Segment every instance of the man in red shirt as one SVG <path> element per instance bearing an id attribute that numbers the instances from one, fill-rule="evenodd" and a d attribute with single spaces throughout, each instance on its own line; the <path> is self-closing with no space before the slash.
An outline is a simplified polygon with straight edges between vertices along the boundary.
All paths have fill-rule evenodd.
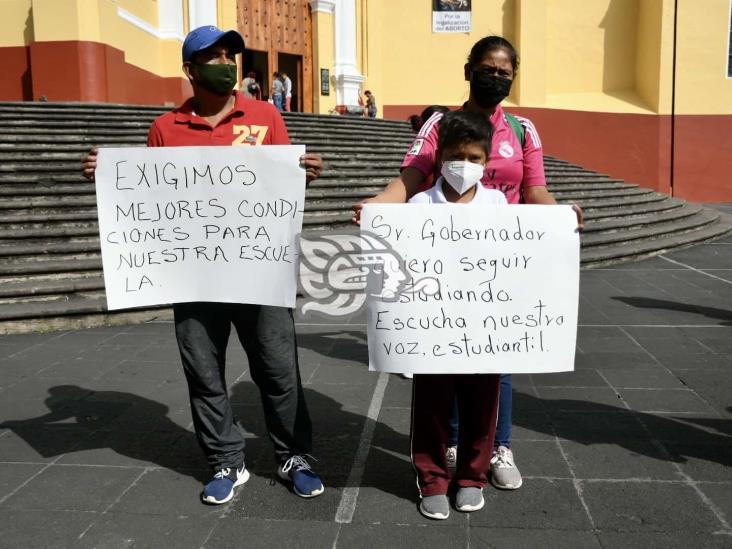
<path id="1" fill-rule="evenodd" d="M 252 378 L 260 390 L 269 435 L 274 445 L 280 478 L 292 482 L 296 495 L 313 498 L 325 490 L 320 479 L 312 470 L 307 460 L 312 444 L 311 423 L 304 396 L 300 377 L 292 309 L 281 307 L 223 303 L 193 302 L 174 304 L 175 332 L 188 385 L 194 427 L 198 441 L 214 471 L 213 479 L 205 486 L 201 497 L 205 503 L 222 504 L 232 499 L 234 488 L 248 480 L 249 474 L 244 465 L 244 438 L 235 425 L 224 374 L 226 350 L 232 323 L 247 354 Z M 183 45 L 183 70 L 193 86 L 194 96 L 179 107 L 157 118 L 149 129 L 148 146 L 241 146 L 290 144 L 286 127 L 278 111 L 269 103 L 250 99 L 233 89 L 237 81 L 236 55 L 244 50 L 244 41 L 236 31 L 223 32 L 212 25 L 191 30 Z M 318 177 L 322 169 L 322 160 L 319 155 L 305 154 L 300 159 L 308 183 Z M 83 161 L 82 174 L 92 180 L 97 161 L 95 148 Z"/>

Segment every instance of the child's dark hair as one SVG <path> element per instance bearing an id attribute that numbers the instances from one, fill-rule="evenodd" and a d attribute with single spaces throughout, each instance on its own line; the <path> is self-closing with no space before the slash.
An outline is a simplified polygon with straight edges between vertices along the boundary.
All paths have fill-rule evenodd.
<path id="1" fill-rule="evenodd" d="M 437 112 L 446 113 L 450 111 L 448 107 L 440 105 L 430 105 L 424 109 L 420 115 L 411 115 L 407 120 L 410 124 L 414 132 L 418 133 L 422 127 L 431 116 Z"/>
<path id="2" fill-rule="evenodd" d="M 493 125 L 483 114 L 469 111 L 459 110 L 447 113 L 441 118 L 438 133 L 438 156 L 447 148 L 470 143 L 479 143 L 484 149 L 486 153 L 486 158 L 490 156 L 491 144 L 493 133 Z"/>
<path id="3" fill-rule="evenodd" d="M 500 36 L 488 36 L 481 39 L 473 45 L 467 60 L 468 66 L 472 70 L 484 59 L 488 52 L 497 49 L 504 49 L 509 55 L 514 73 L 517 71 L 519 63 L 517 52 L 512 44 L 507 40 Z"/>

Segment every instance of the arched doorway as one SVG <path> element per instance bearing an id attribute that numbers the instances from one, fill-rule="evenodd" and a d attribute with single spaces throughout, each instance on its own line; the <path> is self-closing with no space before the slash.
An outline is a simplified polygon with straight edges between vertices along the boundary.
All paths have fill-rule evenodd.
<path id="1" fill-rule="evenodd" d="M 237 0 L 238 29 L 245 40 L 246 50 L 243 60 L 243 75 L 252 70 L 256 72 L 265 94 L 269 97 L 272 81 L 272 72 L 286 72 L 292 81 L 293 86 L 292 111 L 313 112 L 312 24 L 308 0 L 282 0 L 262 2 L 258 0 Z"/>

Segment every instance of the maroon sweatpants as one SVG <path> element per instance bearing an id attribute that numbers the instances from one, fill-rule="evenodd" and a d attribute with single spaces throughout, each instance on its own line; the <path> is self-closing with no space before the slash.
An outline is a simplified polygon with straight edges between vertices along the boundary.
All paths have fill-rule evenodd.
<path id="1" fill-rule="evenodd" d="M 418 484 L 422 497 L 446 494 L 451 481 L 461 487 L 474 487 L 483 488 L 487 482 L 495 435 L 499 392 L 499 376 L 490 374 L 429 374 L 425 375 L 414 375 L 413 384 L 411 447 L 412 462 L 418 477 Z M 456 395 L 459 409 L 459 433 L 456 471 L 451 480 L 445 456 L 449 435 L 449 420 Z"/>

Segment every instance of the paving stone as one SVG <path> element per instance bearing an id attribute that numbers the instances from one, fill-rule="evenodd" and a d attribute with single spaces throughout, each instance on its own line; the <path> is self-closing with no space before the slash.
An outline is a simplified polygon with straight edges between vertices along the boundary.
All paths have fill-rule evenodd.
<path id="1" fill-rule="evenodd" d="M 112 513 L 119 513 L 149 515 L 216 517 L 222 513 L 224 508 L 220 506 L 209 506 L 202 503 L 199 497 L 204 486 L 199 480 L 190 475 L 175 471 L 164 469 L 146 470 L 143 475 L 130 487 L 121 496 L 108 511 Z M 135 469 L 135 478 L 141 473 L 140 469 Z M 246 490 L 246 484 L 239 489 Z"/>
<path id="2" fill-rule="evenodd" d="M 695 481 L 720 482 L 732 482 L 732 439 L 728 439 L 726 443 L 720 446 L 706 445 L 695 445 L 680 443 L 665 442 L 664 447 L 685 474 Z"/>
<path id="3" fill-rule="evenodd" d="M 493 527 L 497 525 L 506 528 L 528 528 L 582 530 L 589 530 L 591 525 L 571 480 L 558 480 L 552 481 L 541 479 L 525 479 L 520 490 L 506 491 L 487 488 L 484 492 L 486 503 L 484 509 L 470 515 L 470 526 Z"/>
<path id="4" fill-rule="evenodd" d="M 604 388 L 559 388 L 537 387 L 537 390 L 547 409 L 558 411 L 582 411 L 591 412 L 600 409 L 611 409 L 614 407 L 621 408 L 622 404 L 614 390 L 608 387 Z"/>
<path id="5" fill-rule="evenodd" d="M 75 511 L 51 510 L 18 510 L 4 509 L 0 515 L 0 528 L 2 532 L 0 539 L 0 548 L 13 549 L 23 548 L 44 549 L 55 549 L 76 547 L 78 542 L 78 536 L 86 530 L 98 516 L 94 513 Z"/>
<path id="6" fill-rule="evenodd" d="M 43 469 L 45 465 L 38 463 L 6 463 L 0 466 L 0 500 L 5 498 L 24 483 L 30 479 L 34 475 Z"/>
<path id="7" fill-rule="evenodd" d="M 607 387 L 608 383 L 603 378 L 595 369 L 583 369 L 570 372 L 546 374 L 535 374 L 531 376 L 533 383 L 536 387 Z"/>
<path id="8" fill-rule="evenodd" d="M 71 425 L 67 426 L 63 425 L 42 426 L 31 424 L 24 426 L 11 426 L 9 431 L 0 437 L 0 459 L 9 462 L 26 462 L 45 463 L 53 461 L 63 454 L 73 451 L 82 445 L 84 440 L 90 435 L 91 430 Z"/>
<path id="9" fill-rule="evenodd" d="M 649 482 L 598 482 L 583 482 L 583 494 L 597 527 L 601 530 L 609 530 L 621 532 L 710 532 L 720 528 L 716 517 L 700 499 L 691 487 L 683 484 L 665 484 Z"/>
<path id="10" fill-rule="evenodd" d="M 730 491 L 730 483 L 727 481 L 723 483 L 700 484 L 699 487 L 704 494 L 711 500 L 711 504 L 715 506 L 718 512 L 729 522 L 732 512 L 732 491 Z M 732 536 L 732 530 L 726 529 L 728 536 Z M 723 530 L 721 527 L 719 530 Z"/>
<path id="11" fill-rule="evenodd" d="M 562 439 L 570 440 L 583 443 L 621 443 L 627 439 L 640 439 L 644 440 L 650 438 L 647 431 L 635 413 L 630 412 L 620 409 L 604 409 L 599 407 L 595 412 L 582 414 L 568 411 L 558 411 L 550 415 L 552 432 Z"/>
<path id="12" fill-rule="evenodd" d="M 556 441 L 523 441 L 513 438 L 511 448 L 514 454 L 515 463 L 523 477 L 548 477 L 569 478 L 571 474 L 567 464 Z"/>
<path id="13" fill-rule="evenodd" d="M 730 408 L 728 384 L 729 374 L 726 370 L 676 370 L 675 373 L 683 384 L 699 395 L 703 395 L 708 404 L 714 408 L 721 415 L 732 415 L 732 408 Z"/>
<path id="14" fill-rule="evenodd" d="M 659 361 L 641 349 L 630 352 L 621 351 L 613 352 L 589 352 L 584 355 L 580 361 L 577 361 L 577 366 L 587 367 L 605 370 L 615 368 L 642 367 L 648 368 L 655 367 L 659 367 Z"/>
<path id="15" fill-rule="evenodd" d="M 377 525 L 347 524 L 342 525 L 338 538 L 337 548 L 342 549 L 356 549 L 365 547 L 392 548 L 396 549 L 407 548 L 467 547 L 468 534 L 466 528 L 451 525 L 455 515 L 459 515 L 458 511 L 452 510 L 449 519 L 442 521 L 435 521 L 429 525 L 411 524 L 381 524 Z"/>
<path id="16" fill-rule="evenodd" d="M 715 549 L 730 548 L 732 542 L 729 535 L 709 533 L 691 532 L 660 533 L 654 532 L 635 532 L 631 533 L 619 532 L 603 532 L 597 533 L 603 547 L 615 547 L 627 549 L 646 549 L 650 548 L 679 549 L 687 549 L 691 547 L 702 549 Z"/>
<path id="17" fill-rule="evenodd" d="M 603 371 L 602 375 L 613 388 L 643 388 L 684 389 L 685 385 L 680 381 L 678 376 L 666 370 L 657 368 L 621 368 L 617 369 L 610 369 Z"/>
<path id="18" fill-rule="evenodd" d="M 227 508 L 227 519 L 244 522 L 245 519 L 293 520 L 333 522 L 340 501 L 342 489 L 346 481 L 345 477 L 328 476 L 324 481 L 325 491 L 321 495 L 314 498 L 301 498 L 293 493 L 290 482 L 286 484 L 276 478 L 276 472 L 273 465 L 269 471 L 260 471 L 238 490 L 237 494 Z"/>
<path id="19" fill-rule="evenodd" d="M 619 443 L 612 443 L 604 444 L 598 441 L 586 444 L 570 441 L 563 441 L 562 446 L 576 476 L 581 479 L 642 479 L 665 480 L 680 480 L 681 478 L 672 462 L 669 462 L 665 453 L 651 442 L 645 440 L 628 438 Z"/>
<path id="20" fill-rule="evenodd" d="M 559 530 L 528 528 L 517 529 L 492 527 L 489 528 L 470 526 L 470 548 L 487 549 L 514 549 L 518 547 L 553 547 L 565 549 L 599 549 L 603 547 L 597 539 L 597 534 L 587 531 Z"/>
<path id="21" fill-rule="evenodd" d="M 514 407 L 512 411 L 512 441 L 531 440 L 548 440 L 552 441 L 555 439 L 554 430 L 550 419 L 548 415 L 542 411 L 522 410 Z"/>
<path id="22" fill-rule="evenodd" d="M 51 465 L 7 500 L 4 504 L 13 509 L 34 509 L 92 511 L 103 510 L 115 501 L 133 482 L 140 474 L 140 470 L 136 468 L 131 469 L 114 467 L 93 467 L 69 465 L 67 466 Z"/>
<path id="23" fill-rule="evenodd" d="M 220 522 L 217 518 L 203 518 L 195 516 L 179 516 L 175 517 L 118 513 L 109 513 L 100 517 L 81 539 L 74 542 L 74 547 L 93 549 L 127 547 L 136 547 L 188 549 L 198 549 L 203 546 L 207 536 Z M 211 543 L 207 547 L 224 547 L 225 545 L 215 545 Z"/>
<path id="24" fill-rule="evenodd" d="M 312 549 L 318 547 L 332 547 L 339 529 L 338 525 L 331 521 L 308 520 L 306 524 L 297 520 L 272 520 L 248 518 L 244 522 L 239 516 L 229 516 L 225 520 L 221 520 L 216 523 L 212 534 L 205 546 L 209 548 L 245 547 L 253 549 L 268 549 L 282 545 L 292 548 Z M 338 547 L 349 547 L 338 542 Z"/>
<path id="25" fill-rule="evenodd" d="M 650 412 L 673 413 L 677 412 L 705 414 L 714 413 L 712 407 L 692 391 L 685 389 L 678 390 L 674 389 L 630 389 L 622 388 L 618 390 L 623 400 L 633 409 L 644 412 Z"/>
<path id="26" fill-rule="evenodd" d="M 87 437 L 75 448 L 61 457 L 56 463 L 61 464 L 106 465 L 145 468 L 143 467 L 162 466 L 174 468 L 175 464 L 161 458 L 181 435 L 175 432 L 164 432 L 144 433 L 118 430 L 110 431 L 99 430 L 92 433 Z M 187 434 L 192 437 L 192 433 Z"/>
<path id="27" fill-rule="evenodd" d="M 655 414 L 639 414 L 639 419 L 651 434 L 654 439 L 679 444 L 687 444 L 695 446 L 710 446 L 719 447 L 729 444 L 730 438 L 729 432 L 732 427 L 730 420 L 717 417 L 708 417 L 695 415 L 675 417 L 671 415 Z"/>

